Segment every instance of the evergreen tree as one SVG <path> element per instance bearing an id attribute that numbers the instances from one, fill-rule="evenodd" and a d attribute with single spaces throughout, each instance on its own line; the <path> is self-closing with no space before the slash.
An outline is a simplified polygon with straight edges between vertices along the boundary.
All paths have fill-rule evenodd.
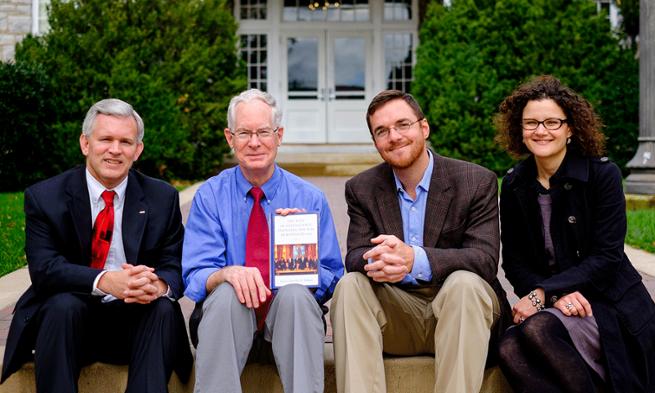
<path id="1" fill-rule="evenodd" d="M 638 64 L 633 51 L 619 45 L 621 37 L 612 31 L 606 14 L 597 12 L 595 3 L 591 1 L 549 0 L 454 0 L 449 8 L 433 1 L 420 31 L 421 43 L 418 49 L 413 92 L 423 107 L 432 126 L 431 141 L 436 150 L 446 155 L 476 162 L 502 174 L 512 165 L 512 159 L 493 143 L 495 132 L 492 119 L 501 101 L 522 82 L 535 75 L 546 74 L 554 75 L 587 98 L 594 106 L 606 125 L 608 155 L 622 167 L 634 154 L 638 132 Z"/>
<path id="2" fill-rule="evenodd" d="M 198 0 L 180 1 L 158 0 L 54 0 L 49 11 L 50 32 L 40 37 L 27 37 L 16 49 L 16 63 L 39 64 L 51 78 L 57 95 L 59 118 L 55 126 L 60 140 L 59 146 L 66 150 L 64 162 L 70 165 L 82 160 L 77 142 L 86 110 L 96 101 L 110 97 L 119 98 L 133 105 L 144 119 L 146 130 L 144 141 L 146 148 L 136 167 L 150 174 L 166 178 L 203 178 L 217 169 L 227 148 L 222 131 L 226 125 L 226 109 L 230 97 L 246 87 L 245 70 L 238 56 L 237 47 L 236 24 L 226 0 Z"/>

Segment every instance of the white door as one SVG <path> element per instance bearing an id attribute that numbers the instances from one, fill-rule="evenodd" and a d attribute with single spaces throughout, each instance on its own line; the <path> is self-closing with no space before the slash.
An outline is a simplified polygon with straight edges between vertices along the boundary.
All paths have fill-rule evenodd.
<path id="1" fill-rule="evenodd" d="M 284 70 L 285 74 L 283 79 L 285 143 L 350 143 L 369 142 L 370 138 L 366 127 L 365 114 L 372 87 L 371 59 L 373 58 L 372 52 L 371 35 L 367 32 L 334 32 L 319 31 L 315 32 L 283 35 Z"/>

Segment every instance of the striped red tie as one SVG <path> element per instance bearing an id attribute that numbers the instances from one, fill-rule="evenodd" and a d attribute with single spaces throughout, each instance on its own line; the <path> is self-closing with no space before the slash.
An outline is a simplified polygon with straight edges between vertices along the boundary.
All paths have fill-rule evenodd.
<path id="1" fill-rule="evenodd" d="M 99 213 L 95 221 L 92 234 L 91 253 L 91 268 L 103 269 L 108 255 L 111 243 L 114 225 L 114 208 L 113 203 L 115 192 L 105 190 L 101 195 L 105 205 L 104 209 Z"/>

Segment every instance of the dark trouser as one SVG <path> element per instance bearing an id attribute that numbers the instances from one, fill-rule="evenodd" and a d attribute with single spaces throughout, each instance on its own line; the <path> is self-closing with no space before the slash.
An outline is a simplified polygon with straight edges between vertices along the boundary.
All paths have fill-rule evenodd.
<path id="1" fill-rule="evenodd" d="M 35 346 L 36 383 L 38 392 L 77 392 L 77 381 L 82 367 L 97 361 L 115 364 L 129 364 L 128 380 L 126 392 L 167 392 L 167 384 L 174 368 L 183 380 L 188 377 L 192 360 L 183 318 L 179 304 L 166 298 L 161 298 L 148 305 L 128 304 L 118 300 L 103 304 L 98 297 L 61 293 L 52 296 L 44 303 L 37 316 L 38 329 Z"/>

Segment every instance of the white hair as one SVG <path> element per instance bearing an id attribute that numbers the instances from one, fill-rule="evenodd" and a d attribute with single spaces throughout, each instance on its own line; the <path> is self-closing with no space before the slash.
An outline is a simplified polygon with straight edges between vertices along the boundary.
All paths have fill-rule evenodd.
<path id="1" fill-rule="evenodd" d="M 123 117 L 131 117 L 135 119 L 137 127 L 137 142 L 142 142 L 144 134 L 144 124 L 142 119 L 130 104 L 119 99 L 111 98 L 108 99 L 104 99 L 94 104 L 88 111 L 83 122 L 82 131 L 85 136 L 90 136 L 94 128 L 96 119 L 98 114 L 102 114 L 110 116 Z"/>
<path id="2" fill-rule="evenodd" d="M 230 101 L 228 108 L 227 120 L 229 129 L 234 131 L 235 124 L 236 108 L 238 104 L 259 100 L 267 104 L 271 108 L 272 114 L 272 119 L 273 127 L 276 128 L 281 125 L 282 113 L 275 100 L 270 94 L 254 88 L 245 91 L 234 97 Z"/>

